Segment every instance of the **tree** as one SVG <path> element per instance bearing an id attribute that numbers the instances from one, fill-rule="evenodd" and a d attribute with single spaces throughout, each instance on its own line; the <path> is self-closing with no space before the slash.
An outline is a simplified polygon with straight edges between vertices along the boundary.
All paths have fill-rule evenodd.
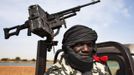
<path id="1" fill-rule="evenodd" d="M 16 61 L 20 61 L 22 59 L 20 57 L 16 57 L 15 60 Z"/>
<path id="2" fill-rule="evenodd" d="M 34 58 L 30 61 L 36 61 Z"/>

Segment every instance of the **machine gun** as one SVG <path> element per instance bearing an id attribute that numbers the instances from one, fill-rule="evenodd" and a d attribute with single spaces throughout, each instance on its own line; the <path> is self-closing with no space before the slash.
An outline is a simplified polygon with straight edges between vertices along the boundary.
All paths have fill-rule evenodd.
<path id="1" fill-rule="evenodd" d="M 80 11 L 80 8 L 90 5 L 92 5 L 96 3 L 100 2 L 100 0 L 97 1 L 93 1 L 93 2 L 82 5 L 66 10 L 51 14 L 50 14 L 45 11 L 38 5 L 31 5 L 29 8 L 29 17 L 28 19 L 24 24 L 9 28 L 4 28 L 5 35 L 5 39 L 8 39 L 10 36 L 17 35 L 19 34 L 20 30 L 28 28 L 28 36 L 31 35 L 31 32 L 43 38 L 43 37 L 48 36 L 46 37 L 50 36 L 51 40 L 56 34 L 54 35 L 53 31 L 54 29 L 58 29 L 63 25 L 65 25 L 66 28 L 66 26 L 65 19 L 76 15 L 77 14 L 76 12 Z M 10 30 L 12 30 L 15 29 L 17 30 L 15 32 L 9 33 Z"/>
<path id="2" fill-rule="evenodd" d="M 69 9 L 62 11 L 56 13 L 50 14 L 45 11 L 38 5 L 31 5 L 29 8 L 29 16 L 28 20 L 26 20 L 24 24 L 16 26 L 9 28 L 4 28 L 5 39 L 8 39 L 10 36 L 17 35 L 19 34 L 20 30 L 28 28 L 28 36 L 30 36 L 32 32 L 33 33 L 43 38 L 46 37 L 46 40 L 39 40 L 38 43 L 37 57 L 36 66 L 36 75 L 43 75 L 45 71 L 46 67 L 46 59 L 47 51 L 50 51 L 52 46 L 57 45 L 57 41 L 53 41 L 54 36 L 56 36 L 59 32 L 59 31 L 63 24 L 64 25 L 66 29 L 66 25 L 65 20 L 66 19 L 70 17 L 75 16 L 77 13 L 76 12 L 80 11 L 81 8 L 87 6 L 95 4 L 101 1 L 99 0 L 95 1 L 93 0 L 92 2 L 82 5 Z M 14 32 L 10 32 L 11 30 L 15 30 L 16 28 L 16 31 Z M 57 29 L 57 32 L 54 33 L 54 30 Z"/>

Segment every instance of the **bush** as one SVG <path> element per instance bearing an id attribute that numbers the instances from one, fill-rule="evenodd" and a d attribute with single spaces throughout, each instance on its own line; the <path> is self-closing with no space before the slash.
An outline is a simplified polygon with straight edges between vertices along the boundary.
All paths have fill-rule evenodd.
<path id="1" fill-rule="evenodd" d="M 7 58 L 2 58 L 1 61 L 9 61 L 11 59 Z"/>

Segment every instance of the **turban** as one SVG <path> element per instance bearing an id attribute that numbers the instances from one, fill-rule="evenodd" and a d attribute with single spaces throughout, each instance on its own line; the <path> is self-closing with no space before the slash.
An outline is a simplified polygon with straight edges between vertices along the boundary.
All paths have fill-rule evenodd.
<path id="1" fill-rule="evenodd" d="M 71 65 L 70 66 L 78 70 L 83 71 L 90 71 L 92 69 L 93 65 L 93 61 L 92 57 L 94 49 L 93 49 L 91 54 L 89 55 L 87 59 L 83 59 L 81 55 L 79 53 L 75 53 L 73 49 L 70 47 L 72 46 L 76 44 L 76 43 L 83 42 L 93 42 L 93 45 L 95 45 L 95 41 L 97 40 L 97 33 L 93 30 L 92 29 L 85 26 L 80 25 L 76 25 L 72 27 L 65 32 L 62 42 L 62 48 L 64 51 L 64 56 L 67 63 Z"/>
<path id="2" fill-rule="evenodd" d="M 84 42 L 88 41 L 86 42 L 90 41 L 95 42 L 96 41 L 98 36 L 97 37 L 97 33 L 93 30 L 92 29 L 85 26 L 80 25 L 76 25 L 70 28 L 70 29 L 65 32 L 62 42 L 63 45 L 66 45 L 71 46 L 79 42 L 81 42 L 86 41 Z"/>

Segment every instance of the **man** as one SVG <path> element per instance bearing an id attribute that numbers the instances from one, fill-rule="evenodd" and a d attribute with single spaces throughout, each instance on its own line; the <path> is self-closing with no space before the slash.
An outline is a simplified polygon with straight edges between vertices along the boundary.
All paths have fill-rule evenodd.
<path id="1" fill-rule="evenodd" d="M 96 32 L 90 28 L 87 27 L 82 25 L 77 25 L 75 26 L 74 26 L 67 30 L 64 35 L 62 42 L 62 49 L 64 53 L 62 55 L 60 61 L 55 64 L 51 67 L 50 67 L 46 73 L 48 75 L 109 75 L 109 73 L 107 71 L 107 67 L 105 65 L 105 61 L 102 62 L 98 61 L 98 57 L 96 55 L 96 47 L 95 43 L 97 39 L 97 37 L 98 37 Z"/>

